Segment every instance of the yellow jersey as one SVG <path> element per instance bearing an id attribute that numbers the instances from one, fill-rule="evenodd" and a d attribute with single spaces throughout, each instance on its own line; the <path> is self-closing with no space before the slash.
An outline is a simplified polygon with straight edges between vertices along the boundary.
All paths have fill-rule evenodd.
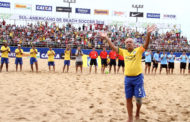
<path id="1" fill-rule="evenodd" d="M 10 50 L 11 49 L 7 46 L 8 47 L 3 46 L 2 45 L 1 50 L 6 52 L 2 52 L 1 53 L 1 57 L 4 58 L 8 58 L 8 54 Z M 5 50 L 6 50 L 8 51 L 6 51 Z"/>
<path id="2" fill-rule="evenodd" d="M 52 49 L 50 52 L 50 50 L 47 52 L 48 56 L 48 62 L 54 62 L 54 55 L 55 53 Z"/>
<path id="3" fill-rule="evenodd" d="M 30 49 L 30 57 L 32 57 L 37 58 L 37 54 L 35 53 L 34 53 L 34 49 Z M 39 50 L 35 49 L 35 50 L 38 54 L 38 51 Z"/>
<path id="4" fill-rule="evenodd" d="M 132 52 L 128 52 L 130 51 L 124 49 L 118 48 L 118 53 L 124 57 L 125 67 L 125 75 L 128 76 L 136 76 L 142 73 L 142 66 L 141 62 L 142 58 L 142 55 L 145 50 L 142 45 L 141 47 L 135 48 Z"/>
<path id="5" fill-rule="evenodd" d="M 66 50 L 65 51 L 65 58 L 63 59 L 68 60 L 70 60 L 70 55 L 71 51 L 69 50 L 70 51 Z"/>
<path id="6" fill-rule="evenodd" d="M 22 58 L 22 54 L 23 54 L 23 49 L 20 49 L 21 50 L 21 53 L 20 52 L 19 49 L 17 49 L 15 50 L 16 56 L 17 58 Z M 19 53 L 17 54 L 17 53 Z M 21 54 L 22 53 L 22 54 Z"/>

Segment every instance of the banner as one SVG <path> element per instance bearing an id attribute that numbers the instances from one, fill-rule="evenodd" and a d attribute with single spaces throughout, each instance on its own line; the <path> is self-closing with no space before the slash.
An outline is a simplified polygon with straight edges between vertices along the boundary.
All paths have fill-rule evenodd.
<path id="1" fill-rule="evenodd" d="M 167 19 L 176 19 L 176 15 L 170 15 L 166 14 L 162 16 L 164 17 L 162 18 Z"/>
<path id="2" fill-rule="evenodd" d="M 15 8 L 18 9 L 33 10 L 32 9 L 32 5 L 24 4 L 15 4 Z"/>
<path id="3" fill-rule="evenodd" d="M 75 13 L 84 14 L 90 14 L 91 12 L 91 10 L 89 9 L 80 8 L 76 8 L 75 11 Z"/>
<path id="4" fill-rule="evenodd" d="M 125 12 L 117 11 L 113 11 L 113 15 L 116 16 L 125 16 Z"/>
<path id="5" fill-rule="evenodd" d="M 82 57 L 83 61 L 83 67 L 89 67 L 90 66 L 90 62 L 91 58 L 87 55 L 83 55 Z M 99 55 L 97 59 L 96 58 L 97 66 L 97 67 L 101 67 L 101 59 Z"/>
<path id="6" fill-rule="evenodd" d="M 5 8 L 10 8 L 10 2 L 0 2 L 0 7 Z"/>
<path id="7" fill-rule="evenodd" d="M 72 8 L 70 7 L 56 7 L 56 12 L 72 12 Z"/>
<path id="8" fill-rule="evenodd" d="M 160 14 L 158 13 L 147 13 L 147 18 L 153 18 L 160 19 Z"/>
<path id="9" fill-rule="evenodd" d="M 98 20 L 89 19 L 85 19 L 69 18 L 53 17 L 46 16 L 42 16 L 28 15 L 12 15 L 8 18 L 7 19 L 15 20 L 30 21 L 42 21 L 46 22 L 46 21 L 50 22 L 54 22 L 67 23 L 77 23 L 92 24 L 104 24 L 104 21 Z"/>
<path id="10" fill-rule="evenodd" d="M 36 10 L 39 11 L 52 11 L 52 6 L 39 5 L 36 5 Z"/>
<path id="11" fill-rule="evenodd" d="M 109 10 L 103 10 L 95 9 L 94 12 L 95 15 L 109 15 Z"/>
<path id="12" fill-rule="evenodd" d="M 143 17 L 143 12 L 130 12 L 130 17 Z"/>

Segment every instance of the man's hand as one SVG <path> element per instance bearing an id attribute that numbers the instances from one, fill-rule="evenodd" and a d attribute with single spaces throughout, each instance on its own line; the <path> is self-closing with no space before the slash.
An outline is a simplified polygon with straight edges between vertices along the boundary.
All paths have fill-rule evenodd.
<path id="1" fill-rule="evenodd" d="M 107 36 L 107 33 L 103 32 L 105 33 L 102 32 L 99 32 L 100 36 L 104 38 L 108 37 Z"/>
<path id="2" fill-rule="evenodd" d="M 105 33 L 99 32 L 100 36 L 104 38 L 112 49 L 115 51 L 116 51 L 117 54 L 118 52 L 118 48 L 113 44 L 109 38 L 108 39 L 107 33 Z"/>
<path id="3" fill-rule="evenodd" d="M 147 29 L 147 33 L 151 33 L 152 32 L 156 29 L 156 25 L 152 25 L 150 28 L 148 25 Z"/>
<path id="4" fill-rule="evenodd" d="M 153 24 L 150 28 L 148 25 L 147 30 L 146 42 L 144 44 L 144 48 L 147 49 L 150 41 L 150 36 L 152 31 L 153 32 L 156 28 L 155 24 L 154 26 Z"/>

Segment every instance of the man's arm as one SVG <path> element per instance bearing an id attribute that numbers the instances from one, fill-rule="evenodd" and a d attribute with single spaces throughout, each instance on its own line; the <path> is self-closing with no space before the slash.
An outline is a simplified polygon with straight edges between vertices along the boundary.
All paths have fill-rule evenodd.
<path id="1" fill-rule="evenodd" d="M 151 32 L 155 30 L 156 26 L 155 25 L 151 25 L 153 26 L 147 28 L 147 33 L 146 40 L 144 44 L 144 48 L 147 49 L 150 41 Z"/>
<path id="2" fill-rule="evenodd" d="M 117 54 L 118 52 L 118 47 L 115 46 L 108 37 L 107 34 L 108 33 L 105 33 L 99 32 L 102 37 L 105 38 L 105 39 L 108 43 L 111 48 L 115 51 L 116 51 Z"/>
<path id="3" fill-rule="evenodd" d="M 21 56 L 23 53 L 23 51 L 21 49 L 20 52 Z"/>
<path id="4" fill-rule="evenodd" d="M 7 49 L 8 53 L 10 53 L 10 49 L 11 48 Z"/>
<path id="5" fill-rule="evenodd" d="M 37 50 L 35 48 L 34 53 L 37 54 Z"/>

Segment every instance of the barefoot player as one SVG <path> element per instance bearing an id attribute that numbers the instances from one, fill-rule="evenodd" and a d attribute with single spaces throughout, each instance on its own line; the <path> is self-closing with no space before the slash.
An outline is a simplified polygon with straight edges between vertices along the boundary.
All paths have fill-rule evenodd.
<path id="1" fill-rule="evenodd" d="M 22 57 L 23 53 L 23 49 L 21 49 L 21 45 L 19 44 L 17 49 L 15 50 L 16 56 L 15 62 L 16 66 L 16 73 L 18 70 L 18 64 L 20 64 L 20 71 L 22 71 L 22 66 L 23 62 Z"/>
<path id="2" fill-rule="evenodd" d="M 49 72 L 51 70 L 51 66 L 53 66 L 53 70 L 55 73 L 55 65 L 54 58 L 55 54 L 54 49 L 53 51 L 51 45 L 49 48 L 49 51 L 47 52 L 48 56 L 48 60 Z"/>
<path id="3" fill-rule="evenodd" d="M 8 46 L 7 42 L 4 42 L 4 46 L 2 46 L 0 52 L 1 50 L 1 64 L 0 71 L 1 73 L 4 63 L 6 64 L 6 70 L 8 73 L 8 64 L 9 62 L 8 55 L 10 52 L 10 48 Z"/>
<path id="4" fill-rule="evenodd" d="M 38 72 L 38 67 L 37 56 L 38 50 L 34 47 L 36 46 L 32 45 L 32 49 L 30 49 L 30 59 L 31 69 L 33 73 L 33 65 L 35 62 L 36 72 Z"/>
<path id="5" fill-rule="evenodd" d="M 103 47 L 103 52 L 102 50 L 100 54 L 101 60 L 101 66 L 102 64 L 101 69 L 101 73 L 104 74 L 105 69 L 107 66 L 107 54 L 106 47 Z"/>
<path id="6" fill-rule="evenodd" d="M 153 74 L 155 68 L 155 73 L 154 73 L 155 75 L 158 67 L 159 61 L 159 51 L 157 51 L 153 56 L 153 62 L 152 72 Z"/>
<path id="7" fill-rule="evenodd" d="M 64 65 L 63 70 L 63 74 L 66 66 L 67 66 L 67 71 L 66 71 L 68 74 L 70 63 L 70 61 L 71 57 L 70 59 L 71 55 L 71 50 L 69 45 L 67 45 L 65 51 Z"/>
<path id="8" fill-rule="evenodd" d="M 145 49 L 147 49 L 149 44 L 151 32 L 155 30 L 155 26 L 152 26 L 147 28 L 147 33 L 146 40 L 143 46 L 137 47 L 139 48 L 134 48 L 134 42 L 132 38 L 130 38 L 126 39 L 125 44 L 126 42 L 126 49 L 122 49 L 115 46 L 114 45 L 108 37 L 106 33 L 101 33 L 100 31 L 101 36 L 105 38 L 107 40 L 110 47 L 119 54 L 123 55 L 124 56 L 125 66 L 125 89 L 126 99 L 128 114 L 128 122 L 133 122 L 133 106 L 132 99 L 134 95 L 136 98 L 137 108 L 136 115 L 136 119 L 139 119 L 140 115 L 140 110 L 142 103 L 142 98 L 145 97 L 145 93 L 143 84 L 144 84 L 143 78 L 144 79 L 142 72 L 142 63 L 141 63 L 143 51 L 144 53 Z"/>
<path id="9" fill-rule="evenodd" d="M 89 73 L 91 73 L 92 66 L 94 65 L 95 67 L 95 73 L 97 73 L 97 60 L 95 60 L 99 57 L 98 56 L 97 50 L 96 52 L 94 46 L 93 49 L 90 53 L 89 56 L 91 58 L 90 63 L 90 68 Z"/>

